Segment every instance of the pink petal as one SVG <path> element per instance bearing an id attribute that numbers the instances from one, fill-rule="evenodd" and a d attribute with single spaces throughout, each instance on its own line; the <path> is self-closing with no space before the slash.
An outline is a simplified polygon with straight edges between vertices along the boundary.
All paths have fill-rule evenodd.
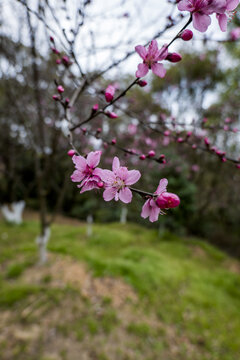
<path id="1" fill-rule="evenodd" d="M 84 157 L 75 155 L 72 158 L 73 163 L 74 163 L 76 168 L 81 171 L 84 171 L 86 169 L 87 163 L 86 159 Z"/>
<path id="2" fill-rule="evenodd" d="M 99 164 L 101 156 L 101 151 L 96 151 L 94 152 L 90 152 L 87 157 L 87 163 L 90 168 L 94 168 Z"/>
<path id="3" fill-rule="evenodd" d="M 132 194 L 131 190 L 127 187 L 124 188 L 119 191 L 119 198 L 122 202 L 126 203 L 130 203 L 132 200 Z"/>
<path id="4" fill-rule="evenodd" d="M 112 169 L 115 174 L 116 172 L 119 168 L 120 166 L 120 162 L 118 157 L 114 157 L 112 165 Z"/>
<path id="5" fill-rule="evenodd" d="M 164 178 L 160 180 L 159 184 L 155 193 L 155 194 L 160 195 L 164 192 L 168 191 L 167 190 L 168 180 L 165 178 Z"/>
<path id="6" fill-rule="evenodd" d="M 226 32 L 227 30 L 227 25 L 228 19 L 226 15 L 224 14 L 217 14 L 217 17 L 221 31 Z"/>
<path id="7" fill-rule="evenodd" d="M 99 168 L 95 168 L 92 172 L 92 175 L 95 176 L 93 177 L 98 176 L 100 179 L 102 174 L 103 169 Z"/>
<path id="8" fill-rule="evenodd" d="M 140 45 L 139 45 L 135 47 L 136 52 L 138 53 L 143 60 L 145 60 L 147 53 L 147 51 L 145 47 Z"/>
<path id="9" fill-rule="evenodd" d="M 140 78 L 144 76 L 148 73 L 149 69 L 147 65 L 143 63 L 139 64 L 138 65 L 138 71 L 137 69 L 135 76 L 136 74 L 136 77 Z"/>
<path id="10" fill-rule="evenodd" d="M 238 6 L 239 2 L 239 0 L 227 0 L 227 9 L 228 11 L 232 11 Z"/>
<path id="11" fill-rule="evenodd" d="M 165 74 L 166 74 L 166 70 L 163 65 L 164 64 L 158 63 L 154 63 L 151 68 L 154 74 L 160 77 L 160 78 L 164 78 Z"/>
<path id="12" fill-rule="evenodd" d="M 152 40 L 149 46 L 148 50 L 148 54 L 151 58 L 155 58 L 155 57 L 158 53 L 158 45 L 156 40 Z"/>
<path id="13" fill-rule="evenodd" d="M 180 1 L 178 5 L 178 9 L 181 11 L 190 11 L 194 10 L 194 6 L 188 1 L 190 0 L 184 0 Z"/>
<path id="14" fill-rule="evenodd" d="M 140 179 L 141 175 L 139 171 L 137 170 L 130 170 L 129 172 L 128 170 L 127 176 L 125 182 L 126 185 L 131 185 L 135 183 Z"/>
<path id="15" fill-rule="evenodd" d="M 150 214 L 149 218 L 150 222 L 154 222 L 157 221 L 160 213 L 160 209 L 155 205 L 155 206 L 151 208 Z"/>
<path id="16" fill-rule="evenodd" d="M 144 204 L 142 208 L 141 217 L 146 218 L 150 215 L 150 209 L 151 211 L 150 203 L 150 199 L 148 199 Z"/>
<path id="17" fill-rule="evenodd" d="M 105 190 L 103 193 L 103 199 L 106 201 L 111 201 L 115 196 L 117 192 L 117 189 L 115 188 L 110 187 L 106 189 Z"/>
<path id="18" fill-rule="evenodd" d="M 168 53 L 168 49 L 166 43 L 159 51 L 157 61 L 159 61 L 163 60 L 167 57 Z"/>
<path id="19" fill-rule="evenodd" d="M 125 182 L 127 178 L 128 174 L 128 170 L 127 167 L 119 167 L 121 168 L 117 169 L 116 173 L 115 173 L 119 178 Z"/>
<path id="20" fill-rule="evenodd" d="M 105 169 L 103 171 L 102 169 L 100 176 L 101 180 L 107 184 L 111 184 L 115 181 L 116 177 L 114 173 L 112 171 Z"/>
<path id="21" fill-rule="evenodd" d="M 80 192 L 81 193 L 85 193 L 83 192 L 89 191 L 95 188 L 99 189 L 98 188 L 97 183 L 96 181 L 92 181 L 90 180 L 86 182 L 83 186 Z"/>
<path id="22" fill-rule="evenodd" d="M 74 182 L 81 182 L 85 177 L 84 173 L 80 172 L 82 171 L 76 170 L 75 170 L 71 176 L 71 180 Z"/>
<path id="23" fill-rule="evenodd" d="M 208 28 L 208 27 L 211 23 L 211 19 L 209 15 L 204 14 L 196 12 L 196 13 L 193 14 L 193 27 L 199 31 L 201 32 L 205 32 Z"/>

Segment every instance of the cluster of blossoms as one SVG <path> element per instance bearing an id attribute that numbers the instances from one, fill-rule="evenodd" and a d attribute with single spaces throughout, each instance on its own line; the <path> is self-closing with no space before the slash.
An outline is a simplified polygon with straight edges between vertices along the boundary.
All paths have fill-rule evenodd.
<path id="1" fill-rule="evenodd" d="M 224 33 L 227 29 L 228 16 L 231 16 L 231 12 L 235 10 L 238 5 L 240 1 L 238 0 L 179 0 L 178 3 L 178 9 L 181 11 L 189 11 L 192 15 L 194 28 L 201 32 L 205 32 L 208 28 L 211 23 L 211 19 L 210 15 L 215 13 L 219 23 L 220 28 Z"/>
<path id="2" fill-rule="evenodd" d="M 103 199 L 106 201 L 110 201 L 114 199 L 117 201 L 119 200 L 127 204 L 132 201 L 132 190 L 130 186 L 136 183 L 140 179 L 141 175 L 138 170 L 128 170 L 128 168 L 120 165 L 119 157 L 114 157 L 112 165 L 112 170 L 104 169 L 97 167 L 100 161 L 101 155 L 101 151 L 90 152 L 86 157 L 75 155 L 73 151 L 69 152 L 75 166 L 75 170 L 71 176 L 71 181 L 79 183 L 80 193 L 94 189 L 103 189 Z M 176 207 L 180 204 L 180 200 L 176 194 L 168 193 L 166 187 L 168 182 L 167 179 L 161 179 L 156 192 L 152 196 L 148 194 L 146 195 L 147 199 L 143 206 L 141 215 L 144 219 L 148 217 L 151 222 L 157 221 L 159 215 L 164 214 L 162 210 Z M 138 191 L 142 194 L 144 192 Z M 138 192 L 135 188 L 134 191 Z"/>

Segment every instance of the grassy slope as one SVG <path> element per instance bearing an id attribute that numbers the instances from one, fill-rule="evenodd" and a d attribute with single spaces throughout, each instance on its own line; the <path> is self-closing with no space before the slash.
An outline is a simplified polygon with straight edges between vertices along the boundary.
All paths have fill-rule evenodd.
<path id="1" fill-rule="evenodd" d="M 207 244 L 195 239 L 183 239 L 167 234 L 159 238 L 156 232 L 133 225 L 121 226 L 117 224 L 106 225 L 95 225 L 92 239 L 87 239 L 85 235 L 86 230 L 83 226 L 75 227 L 64 225 L 53 226 L 52 236 L 49 246 L 51 252 L 69 255 L 79 261 L 84 261 L 96 276 L 114 276 L 122 278 L 135 289 L 139 297 L 138 308 L 145 317 L 152 314 L 165 326 L 174 326 L 174 336 L 180 338 L 183 334 L 188 343 L 192 344 L 194 351 L 190 354 L 184 343 L 174 356 L 165 344 L 164 339 L 166 335 L 164 331 L 158 332 L 140 318 L 134 322 L 130 322 L 125 329 L 129 335 L 136 337 L 136 343 L 143 347 L 140 353 L 136 352 L 133 356 L 120 353 L 110 360 L 121 359 L 142 359 L 149 360 L 157 358 L 167 360 L 171 359 L 178 360 L 236 360 L 240 359 L 240 274 L 230 271 L 230 267 L 236 269 L 238 264 L 219 251 Z M 16 308 L 34 294 L 49 293 L 51 300 L 54 292 L 58 301 L 58 293 L 64 297 L 67 291 L 48 289 L 46 284 L 26 284 L 20 281 L 22 273 L 36 261 L 35 245 L 33 240 L 37 233 L 37 223 L 31 222 L 15 227 L 0 223 L 0 261 L 3 270 L 0 275 L 0 312 L 10 308 Z M 4 344 L 0 343 L 0 353 L 4 360 Z M 108 359 L 107 355 L 103 354 L 95 359 Z M 23 359 L 44 359 L 40 357 L 26 357 Z M 62 354 L 59 359 L 68 359 L 67 355 Z M 117 313 L 116 318 L 121 319 L 121 313 Z M 141 355 L 146 349 L 146 357 Z M 91 314 L 91 321 L 95 321 Z M 149 346 L 153 349 L 149 353 Z M 149 335 L 152 339 L 149 344 Z"/>

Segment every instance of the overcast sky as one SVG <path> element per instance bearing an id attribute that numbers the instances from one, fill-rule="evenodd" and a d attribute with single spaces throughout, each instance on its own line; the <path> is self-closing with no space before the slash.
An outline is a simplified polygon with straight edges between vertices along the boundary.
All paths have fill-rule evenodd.
<path id="1" fill-rule="evenodd" d="M 151 40 L 154 35 L 159 31 L 163 29 L 166 23 L 166 16 L 170 14 L 174 16 L 180 12 L 175 7 L 164 0 L 92 0 L 92 4 L 87 7 L 87 12 L 85 20 L 85 24 L 82 28 L 78 37 L 75 48 L 78 59 L 85 71 L 105 68 L 114 61 L 120 59 L 128 52 L 134 49 L 136 45 L 145 43 Z M 2 23 L 1 32 L 10 35 L 16 40 L 20 39 L 27 44 L 29 40 L 25 15 L 25 12 L 22 5 L 15 0 L 1 0 L 1 5 Z M 58 18 L 60 26 L 66 29 L 67 35 L 71 38 L 70 30 L 75 28 L 75 25 L 79 18 L 77 14 L 76 9 L 79 0 L 67 0 L 66 3 L 67 12 L 63 8 L 64 2 L 60 0 L 49 0 L 49 4 L 54 8 L 54 15 Z M 117 69 L 113 71 L 111 75 L 115 75 L 121 72 L 135 72 L 139 59 L 136 54 L 131 57 Z M 45 7 L 45 12 L 49 25 L 59 36 L 59 40 L 56 41 L 60 50 L 64 48 L 60 41 L 65 42 L 64 38 L 59 28 L 50 12 Z M 178 25 L 164 34 L 158 41 L 160 47 L 169 40 L 178 32 L 185 22 L 187 18 Z M 46 34 L 43 27 L 40 24 L 38 42 L 38 49 L 43 52 L 48 50 L 49 45 L 46 40 Z M 208 36 L 220 39 L 224 37 L 218 29 L 214 18 L 213 23 L 207 33 Z M 195 30 L 194 35 L 195 40 L 184 45 L 199 48 L 201 45 L 200 39 L 204 36 Z M 30 8 L 38 12 L 38 0 L 29 0 L 28 3 Z M 177 42 L 170 48 L 175 51 L 183 42 Z M 95 47 L 96 52 L 92 54 L 88 53 Z M 32 17 L 34 22 L 36 17 Z M 47 34 L 51 34 L 50 30 Z"/>

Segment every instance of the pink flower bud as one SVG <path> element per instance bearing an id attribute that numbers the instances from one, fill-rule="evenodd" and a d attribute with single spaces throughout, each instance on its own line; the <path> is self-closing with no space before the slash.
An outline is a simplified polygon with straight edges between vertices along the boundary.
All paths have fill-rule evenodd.
<path id="1" fill-rule="evenodd" d="M 136 83 L 141 87 L 145 87 L 147 85 L 147 81 L 143 80 L 140 80 Z"/>
<path id="2" fill-rule="evenodd" d="M 228 160 L 224 157 L 222 157 L 221 160 L 222 162 L 226 162 Z"/>
<path id="3" fill-rule="evenodd" d="M 57 65 L 61 64 L 61 59 L 56 59 L 56 64 L 59 64 Z"/>
<path id="4" fill-rule="evenodd" d="M 50 41 L 53 42 L 54 42 L 54 39 L 51 35 L 50 37 Z"/>
<path id="5" fill-rule="evenodd" d="M 108 86 L 105 91 L 105 98 L 107 102 L 111 102 L 113 100 L 115 92 L 115 87 L 112 85 L 108 85 Z"/>
<path id="6" fill-rule="evenodd" d="M 71 64 L 69 57 L 65 55 L 65 56 L 62 57 L 62 61 L 65 66 L 67 66 Z"/>
<path id="7" fill-rule="evenodd" d="M 164 136 L 168 136 L 172 133 L 168 130 L 164 131 Z"/>
<path id="8" fill-rule="evenodd" d="M 72 149 L 68 151 L 68 156 L 73 157 L 75 154 L 75 150 Z"/>
<path id="9" fill-rule="evenodd" d="M 174 208 L 180 205 L 180 200 L 178 196 L 177 195 L 172 193 L 164 192 L 158 197 L 156 201 L 156 205 L 161 209 Z"/>
<path id="10" fill-rule="evenodd" d="M 210 144 L 210 142 L 208 138 L 206 137 L 205 136 L 204 141 L 206 146 L 209 146 Z"/>
<path id="11" fill-rule="evenodd" d="M 193 32 L 191 30 L 187 29 L 186 29 L 181 33 L 180 37 L 182 40 L 187 41 L 191 40 L 193 36 Z"/>
<path id="12" fill-rule="evenodd" d="M 100 180 L 97 184 L 97 185 L 99 188 L 103 188 L 104 187 L 104 183 L 101 181 Z"/>
<path id="13" fill-rule="evenodd" d="M 148 157 L 154 157 L 155 155 L 155 151 L 154 150 L 150 150 L 148 153 Z"/>
<path id="14" fill-rule="evenodd" d="M 57 88 L 57 89 L 59 93 L 60 94 L 64 92 L 64 90 L 63 86 L 59 85 Z"/>
<path id="15" fill-rule="evenodd" d="M 195 145 L 194 143 L 192 146 L 192 149 L 196 149 L 197 147 L 196 143 Z"/>
<path id="16" fill-rule="evenodd" d="M 110 111 L 106 112 L 106 114 L 108 117 L 113 119 L 118 118 L 118 115 L 116 113 L 112 112 L 108 112 Z"/>
<path id="17" fill-rule="evenodd" d="M 229 117 L 225 119 L 225 123 L 227 124 L 231 122 L 231 119 Z"/>
<path id="18" fill-rule="evenodd" d="M 106 150 L 108 148 L 108 144 L 105 142 L 103 145 L 103 146 Z"/>
<path id="19" fill-rule="evenodd" d="M 233 128 L 233 132 L 236 133 L 238 132 L 238 129 L 237 128 Z"/>
<path id="20" fill-rule="evenodd" d="M 178 143 L 183 143 L 184 141 L 185 140 L 181 137 L 180 136 L 177 140 Z"/>
<path id="21" fill-rule="evenodd" d="M 206 118 L 205 118 L 201 121 L 204 123 L 205 123 L 209 120 Z"/>
<path id="22" fill-rule="evenodd" d="M 225 125 L 224 125 L 223 129 L 225 130 L 223 131 L 228 131 L 229 130 L 229 126 Z"/>
<path id="23" fill-rule="evenodd" d="M 116 139 L 115 138 L 113 139 L 112 140 L 111 142 L 113 146 L 114 145 L 116 144 Z"/>
<path id="24" fill-rule="evenodd" d="M 101 133 L 102 132 L 102 128 L 98 128 L 97 131 L 97 133 Z"/>
<path id="25" fill-rule="evenodd" d="M 190 137 L 192 134 L 192 132 L 190 131 L 187 132 L 187 137 Z"/>
<path id="26" fill-rule="evenodd" d="M 146 158 L 147 157 L 143 154 L 139 156 L 140 161 L 141 160 L 145 160 Z"/>
<path id="27" fill-rule="evenodd" d="M 169 53 L 166 58 L 166 60 L 170 61 L 171 62 L 176 63 L 182 60 L 182 56 L 180 54 L 176 53 Z"/>
<path id="28" fill-rule="evenodd" d="M 53 52 L 54 53 L 58 55 L 59 54 L 61 53 L 55 48 L 51 48 L 51 49 Z"/>
<path id="29" fill-rule="evenodd" d="M 83 134 L 86 134 L 87 130 L 86 128 L 82 128 L 81 131 L 82 129 Z"/>
<path id="30" fill-rule="evenodd" d="M 55 94 L 51 97 L 56 101 L 59 101 L 59 96 Z"/>
<path id="31" fill-rule="evenodd" d="M 98 105 L 97 103 L 93 105 L 92 110 L 94 112 L 98 111 L 99 107 L 99 103 Z"/>
<path id="32" fill-rule="evenodd" d="M 236 168 L 239 169 L 240 169 L 240 164 L 236 164 Z"/>
<path id="33" fill-rule="evenodd" d="M 69 104 L 70 100 L 69 98 L 65 98 L 65 104 Z"/>

